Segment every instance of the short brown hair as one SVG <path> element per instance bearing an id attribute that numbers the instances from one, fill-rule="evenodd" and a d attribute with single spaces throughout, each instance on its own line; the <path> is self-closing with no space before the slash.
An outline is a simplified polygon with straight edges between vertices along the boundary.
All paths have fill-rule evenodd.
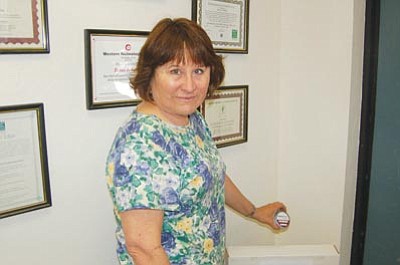
<path id="1" fill-rule="evenodd" d="M 219 87 L 223 80 L 225 75 L 225 71 L 221 56 L 217 55 L 213 49 L 212 43 L 206 32 L 195 22 L 185 18 L 179 18 L 175 19 L 165 18 L 158 22 L 151 32 L 141 50 L 137 64 L 132 77 L 130 81 L 130 85 L 141 99 L 148 101 L 152 101 L 150 86 L 150 82 L 153 77 L 156 68 L 168 62 L 173 61 L 183 62 L 185 59 L 185 53 L 189 54 L 191 60 L 196 64 L 210 67 L 210 81 L 207 95 L 211 95 L 213 91 Z"/>

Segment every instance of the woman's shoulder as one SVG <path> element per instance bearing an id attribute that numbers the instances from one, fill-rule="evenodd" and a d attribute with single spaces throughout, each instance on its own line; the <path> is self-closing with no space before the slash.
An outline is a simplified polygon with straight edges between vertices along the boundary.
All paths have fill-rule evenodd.
<path id="1" fill-rule="evenodd" d="M 146 132 L 157 130 L 159 126 L 159 124 L 155 118 L 151 115 L 143 114 L 134 110 L 133 110 L 131 114 L 125 119 L 119 127 L 118 132 L 119 135 L 125 137 L 129 135 L 138 134 L 142 135 L 147 133 Z"/>

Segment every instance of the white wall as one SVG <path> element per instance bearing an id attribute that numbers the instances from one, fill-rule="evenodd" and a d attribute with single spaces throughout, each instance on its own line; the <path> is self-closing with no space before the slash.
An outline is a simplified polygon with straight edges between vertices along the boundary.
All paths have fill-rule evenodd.
<path id="1" fill-rule="evenodd" d="M 359 107 L 360 81 L 360 65 L 352 61 L 360 59 L 360 51 L 355 52 L 353 36 L 360 31 L 353 31 L 353 24 L 362 29 L 362 16 L 354 16 L 353 0 L 310 0 L 302 1 L 276 0 L 251 0 L 250 9 L 249 55 L 225 54 L 227 73 L 225 85 L 249 84 L 249 142 L 221 149 L 231 177 L 256 204 L 278 199 L 286 202 L 293 220 L 291 228 L 285 233 L 275 234 L 260 225 L 246 221 L 232 212 L 228 212 L 228 245 L 281 244 L 303 244 L 326 243 L 340 245 L 342 227 L 351 227 L 352 218 L 348 218 L 342 225 L 346 183 L 354 183 L 355 176 L 353 168 L 357 157 L 348 152 L 348 146 L 355 147 Z M 9 265 L 30 264 L 48 265 L 53 264 L 116 264 L 114 249 L 114 223 L 110 201 L 103 176 L 105 157 L 117 127 L 132 108 L 119 108 L 88 111 L 85 105 L 84 53 L 83 30 L 89 28 L 148 30 L 162 17 L 191 17 L 191 0 L 120 0 L 108 1 L 102 0 L 71 1 L 48 0 L 51 53 L 30 55 L 0 55 L 0 105 L 41 102 L 45 104 L 46 131 L 53 207 L 0 220 L 0 263 Z M 350 213 L 354 195 L 354 187 L 346 191 L 346 200 L 350 200 Z M 349 134 L 349 123 L 353 121 L 354 128 Z M 361 23 L 354 23 L 354 17 Z"/>
<path id="2" fill-rule="evenodd" d="M 309 0 L 305 1 L 282 1 L 280 61 L 279 127 L 278 172 L 278 198 L 282 198 L 288 203 L 293 221 L 290 231 L 279 236 L 278 240 L 281 244 L 290 242 L 301 243 L 306 240 L 310 243 L 332 243 L 339 246 L 341 238 L 341 221 L 347 158 L 347 150 L 352 66 L 353 28 L 353 1 L 331 1 Z"/>

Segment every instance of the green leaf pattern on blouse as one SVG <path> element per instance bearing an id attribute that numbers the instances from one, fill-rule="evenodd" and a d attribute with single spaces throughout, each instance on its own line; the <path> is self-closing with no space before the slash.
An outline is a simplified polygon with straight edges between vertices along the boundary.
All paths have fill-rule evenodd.
<path id="1" fill-rule="evenodd" d="M 126 123 L 119 128 L 108 156 L 106 169 L 107 183 L 113 202 L 117 225 L 116 235 L 118 244 L 117 251 L 120 264 L 128 265 L 133 263 L 126 250 L 124 235 L 122 231 L 120 218 L 118 213 L 133 209 L 157 209 L 165 211 L 161 239 L 164 248 L 169 257 L 171 264 L 182 265 L 204 265 L 213 264 L 222 265 L 224 261 L 225 237 L 224 185 L 225 175 L 225 166 L 215 145 L 212 140 L 210 131 L 200 113 L 196 112 L 190 116 L 190 122 L 188 126 L 173 126 L 162 121 L 153 115 L 146 115 L 133 111 Z"/>

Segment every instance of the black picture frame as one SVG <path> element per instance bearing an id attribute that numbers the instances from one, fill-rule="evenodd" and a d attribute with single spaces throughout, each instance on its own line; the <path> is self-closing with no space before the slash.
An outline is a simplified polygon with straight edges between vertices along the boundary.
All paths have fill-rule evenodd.
<path id="1" fill-rule="evenodd" d="M 100 29 L 84 29 L 85 55 L 86 100 L 87 110 L 119 107 L 134 106 L 141 102 L 141 99 L 136 96 L 129 84 L 129 78 L 136 65 L 136 61 L 139 55 L 140 50 L 149 35 L 149 31 L 134 31 L 122 30 Z"/>
<path id="2" fill-rule="evenodd" d="M 8 154 L 0 157 L 1 180 L 0 185 L 0 219 L 24 213 L 49 207 L 52 205 L 49 176 L 46 138 L 44 114 L 44 107 L 43 103 L 28 104 L 7 106 L 0 106 L 0 140 L 1 152 Z"/>

